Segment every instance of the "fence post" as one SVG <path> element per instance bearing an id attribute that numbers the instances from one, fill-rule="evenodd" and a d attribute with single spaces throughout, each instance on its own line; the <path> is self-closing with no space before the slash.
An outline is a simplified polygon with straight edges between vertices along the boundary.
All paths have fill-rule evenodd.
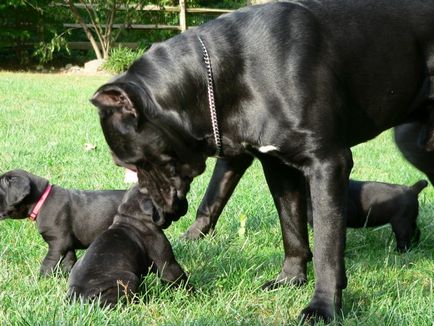
<path id="1" fill-rule="evenodd" d="M 179 0 L 179 4 L 180 10 L 179 20 L 181 32 L 185 31 L 187 29 L 186 14 L 186 1 L 184 0 Z"/>

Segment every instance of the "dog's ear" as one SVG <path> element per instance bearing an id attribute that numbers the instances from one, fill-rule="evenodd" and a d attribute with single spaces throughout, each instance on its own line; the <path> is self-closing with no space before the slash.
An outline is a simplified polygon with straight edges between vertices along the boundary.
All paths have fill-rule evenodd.
<path id="1" fill-rule="evenodd" d="M 6 203 L 9 207 L 17 204 L 24 200 L 30 193 L 31 187 L 29 178 L 20 176 L 11 176 L 6 178 L 3 182 L 7 184 L 6 191 Z"/>
<path id="2" fill-rule="evenodd" d="M 145 215 L 149 216 L 153 216 L 154 212 L 154 207 L 151 200 L 150 199 L 148 200 L 140 200 L 139 204 L 141 212 Z"/>
<path id="3" fill-rule="evenodd" d="M 141 210 L 144 215 L 149 216 L 152 218 L 152 222 L 158 226 L 161 227 L 164 223 L 164 221 L 160 216 L 151 199 L 147 199 L 149 200 L 141 200 L 139 205 Z"/>
<path id="4" fill-rule="evenodd" d="M 131 115 L 137 118 L 138 116 L 138 111 L 130 97 L 127 92 L 122 85 L 111 84 L 108 84 L 101 86 L 90 100 L 93 105 L 99 108 L 101 113 L 105 113 L 100 110 L 112 109 L 116 109 L 120 110 L 124 114 Z"/>

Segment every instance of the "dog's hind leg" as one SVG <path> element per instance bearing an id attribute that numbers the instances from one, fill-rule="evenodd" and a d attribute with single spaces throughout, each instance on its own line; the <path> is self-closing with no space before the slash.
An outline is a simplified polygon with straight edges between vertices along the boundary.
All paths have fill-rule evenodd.
<path id="1" fill-rule="evenodd" d="M 275 280 L 267 282 L 263 287 L 265 289 L 271 289 L 281 285 L 290 284 L 300 285 L 306 283 L 306 272 L 307 262 L 311 259 L 312 255 L 309 248 L 306 217 L 306 182 L 304 176 L 297 170 L 284 164 L 276 158 L 269 156 L 260 157 L 267 183 L 273 196 L 274 203 L 278 211 L 283 238 L 284 252 L 284 262 L 281 272 Z"/>
<path id="2" fill-rule="evenodd" d="M 253 157 L 249 155 L 242 155 L 231 158 L 217 159 L 215 167 L 210 182 L 200 205 L 197 211 L 195 222 L 190 227 L 183 235 L 182 237 L 188 240 L 196 240 L 209 233 L 213 233 L 219 217 L 223 209 L 231 196 L 239 181 L 247 169 L 253 163 Z"/>

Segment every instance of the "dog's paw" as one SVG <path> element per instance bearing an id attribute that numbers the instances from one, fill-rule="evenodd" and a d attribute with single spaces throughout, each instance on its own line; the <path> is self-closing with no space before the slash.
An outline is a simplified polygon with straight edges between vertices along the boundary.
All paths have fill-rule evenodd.
<path id="1" fill-rule="evenodd" d="M 403 240 L 397 239 L 397 246 L 396 248 L 397 252 L 401 253 L 405 253 L 411 250 L 419 244 L 421 233 L 419 228 L 417 227 L 416 227 L 412 235 L 410 240 Z"/>
<path id="2" fill-rule="evenodd" d="M 186 231 L 186 232 L 182 234 L 180 238 L 181 240 L 190 241 L 194 241 L 199 240 L 203 238 L 207 235 L 214 235 L 214 229 L 209 227 L 205 228 L 198 228 L 193 225 Z"/>
<path id="3" fill-rule="evenodd" d="M 303 323 L 308 323 L 312 325 L 316 323 L 321 321 L 327 323 L 331 323 L 334 319 L 334 309 L 328 305 L 324 304 L 323 305 L 319 304 L 311 304 L 301 311 L 299 318 Z"/>
<path id="4" fill-rule="evenodd" d="M 206 235 L 199 230 L 190 228 L 184 233 L 180 236 L 180 239 L 183 240 L 188 241 L 192 241 L 199 240 L 205 236 Z"/>
<path id="5" fill-rule="evenodd" d="M 269 281 L 263 284 L 261 288 L 263 289 L 261 290 L 273 290 L 281 287 L 290 286 L 303 286 L 307 281 L 306 277 L 302 276 L 298 277 L 281 279 Z"/>

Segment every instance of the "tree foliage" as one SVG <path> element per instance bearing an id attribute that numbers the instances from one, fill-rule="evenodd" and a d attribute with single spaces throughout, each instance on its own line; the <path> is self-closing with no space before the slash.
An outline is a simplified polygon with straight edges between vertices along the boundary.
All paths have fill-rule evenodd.
<path id="1" fill-rule="evenodd" d="M 179 4 L 178 0 L 57 0 L 2 0 L 0 4 L 0 62 L 5 62 L 6 57 L 24 65 L 28 64 L 34 54 L 43 62 L 51 60 L 54 53 L 62 49 L 68 50 L 68 41 L 90 41 L 96 58 L 107 58 L 115 42 L 138 42 L 142 45 L 165 39 L 175 34 L 177 32 L 168 30 L 137 31 L 130 28 L 131 24 L 157 24 L 176 25 L 180 22 L 177 13 L 147 12 L 140 10 L 144 5 L 175 6 Z M 187 7 L 207 7 L 236 9 L 246 4 L 247 0 L 187 0 Z M 189 25 L 197 25 L 215 17 L 210 15 L 197 15 L 189 14 L 187 17 Z M 81 28 L 68 30 L 62 24 L 75 22 L 80 24 Z M 117 28 L 112 28 L 115 23 Z"/>

